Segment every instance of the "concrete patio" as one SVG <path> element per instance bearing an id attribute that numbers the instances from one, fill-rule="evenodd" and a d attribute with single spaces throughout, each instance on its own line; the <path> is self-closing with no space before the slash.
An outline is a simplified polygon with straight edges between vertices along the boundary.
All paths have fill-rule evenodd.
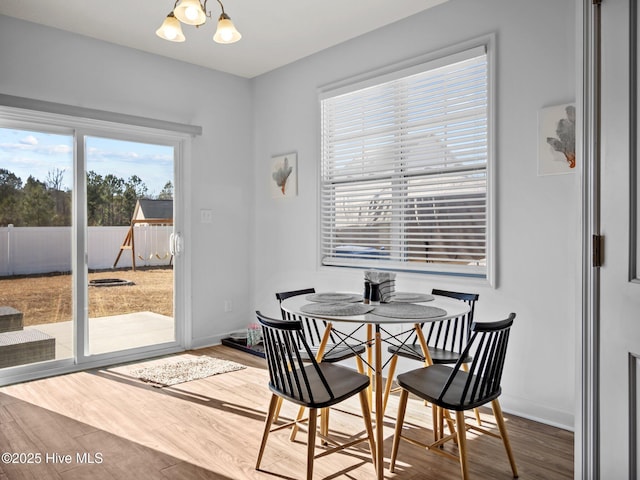
<path id="1" fill-rule="evenodd" d="M 175 337 L 174 318 L 152 312 L 146 311 L 127 314 L 94 318 L 89 319 L 89 353 L 94 354 L 100 354 L 173 341 Z M 55 338 L 55 359 L 69 358 L 73 356 L 73 330 L 71 321 L 25 327 L 25 330 L 36 329 Z"/>

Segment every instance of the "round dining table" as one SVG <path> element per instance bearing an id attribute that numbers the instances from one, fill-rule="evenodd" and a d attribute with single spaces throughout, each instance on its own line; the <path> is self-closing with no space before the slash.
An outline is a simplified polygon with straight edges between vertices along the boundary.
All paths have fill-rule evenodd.
<path id="1" fill-rule="evenodd" d="M 281 308 L 297 317 L 302 316 L 314 318 L 325 321 L 327 326 L 316 357 L 318 361 L 322 358 L 332 333 L 339 339 L 338 344 L 342 343 L 346 344 L 356 338 L 355 332 L 363 326 L 367 327 L 366 339 L 361 341 L 367 346 L 367 358 L 362 360 L 369 366 L 369 375 L 372 381 L 373 396 L 370 389 L 370 406 L 375 413 L 376 479 L 384 479 L 384 441 L 383 370 L 385 366 L 382 357 L 383 344 L 404 345 L 414 331 L 423 350 L 427 365 L 432 363 L 421 327 L 424 323 L 444 320 L 461 316 L 470 311 L 468 303 L 447 297 L 427 294 L 398 293 L 396 298 L 404 300 L 376 305 L 362 303 L 362 295 L 352 293 L 328 292 L 290 297 L 282 302 Z M 401 333 L 385 331 L 384 325 L 394 325 L 410 324 L 410 328 Z M 354 331 L 344 332 L 343 328 L 348 328 L 350 323 Z"/>

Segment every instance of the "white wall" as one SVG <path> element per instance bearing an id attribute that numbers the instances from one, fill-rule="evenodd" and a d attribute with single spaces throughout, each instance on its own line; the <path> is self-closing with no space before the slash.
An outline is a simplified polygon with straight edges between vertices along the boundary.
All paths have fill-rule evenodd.
<path id="1" fill-rule="evenodd" d="M 0 93 L 163 120 L 202 126 L 203 134 L 192 141 L 191 157 L 184 164 L 187 218 L 183 218 L 189 231 L 182 231 L 192 261 L 187 280 L 191 287 L 188 300 L 193 320 L 192 334 L 194 346 L 216 343 L 222 335 L 246 325 L 250 317 L 249 256 L 245 253 L 254 247 L 249 240 L 253 176 L 252 168 L 251 125 L 252 104 L 250 82 L 245 79 L 61 31 L 6 17 L 0 15 Z M 210 224 L 199 224 L 200 209 L 212 209 L 214 222 Z M 224 313 L 225 299 L 233 300 L 233 311 Z M 224 48 L 213 43 L 210 48 Z"/>
<path id="2" fill-rule="evenodd" d="M 314 286 L 318 290 L 360 290 L 363 271 L 318 267 L 317 252 L 318 225 L 319 115 L 317 88 L 493 32 L 497 39 L 497 115 L 496 130 L 497 166 L 497 228 L 498 272 L 496 289 L 482 282 L 404 273 L 397 276 L 397 288 L 406 291 L 429 291 L 434 287 L 479 292 L 478 321 L 505 318 L 510 311 L 517 312 L 503 384 L 503 409 L 572 429 L 575 394 L 574 390 L 575 306 L 581 289 L 574 282 L 579 264 L 579 173 L 537 177 L 538 110 L 543 107 L 575 100 L 574 2 L 569 0 L 505 1 L 452 0 L 442 5 L 254 79 L 255 123 L 255 192 L 254 217 L 255 233 L 254 286 L 256 307 L 269 314 L 278 315 L 274 291 Z M 271 155 L 298 151 L 299 195 L 293 198 L 271 199 L 269 188 Z"/>

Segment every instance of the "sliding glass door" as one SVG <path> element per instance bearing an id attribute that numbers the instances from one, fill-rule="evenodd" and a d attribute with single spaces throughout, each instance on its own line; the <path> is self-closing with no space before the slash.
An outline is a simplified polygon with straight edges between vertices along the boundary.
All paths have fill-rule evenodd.
<path id="1" fill-rule="evenodd" d="M 73 132 L 42 129 L 0 128 L 0 368 L 5 369 L 18 366 L 26 366 L 59 359 L 69 359 L 74 357 L 71 253 L 72 249 L 72 226 L 75 221 L 72 209 L 73 183 Z"/>
<path id="2" fill-rule="evenodd" d="M 174 209 L 174 146 L 168 146 L 93 136 L 86 136 L 85 140 L 86 156 L 86 209 L 88 229 L 88 343 L 90 355 L 100 354 L 166 343 L 175 341 L 173 275 L 174 258 L 172 249 Z"/>
<path id="3" fill-rule="evenodd" d="M 140 127 L 107 125 L 104 129 L 98 121 L 86 122 L 77 128 L 54 116 L 49 122 L 9 121 L 0 119 L 0 384 L 47 375 L 46 371 L 73 370 L 84 364 L 90 366 L 180 350 L 182 343 L 183 302 L 175 300 L 181 276 L 180 239 L 179 191 L 181 156 L 188 138 Z"/>

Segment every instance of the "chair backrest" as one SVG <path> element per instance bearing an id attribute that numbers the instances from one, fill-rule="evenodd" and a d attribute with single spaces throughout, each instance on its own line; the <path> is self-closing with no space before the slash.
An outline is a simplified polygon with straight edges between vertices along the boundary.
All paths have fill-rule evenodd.
<path id="1" fill-rule="evenodd" d="M 474 316 L 475 304 L 479 298 L 478 294 L 433 289 L 431 294 L 449 297 L 466 302 L 470 307 L 469 312 L 464 315 L 441 321 L 438 321 L 429 323 L 428 330 L 426 337 L 426 342 L 429 346 L 454 352 L 461 353 L 468 341 L 470 327 L 474 320 Z"/>
<path id="2" fill-rule="evenodd" d="M 312 404 L 318 400 L 313 395 L 333 398 L 333 394 L 329 385 L 313 355 L 309 346 L 304 337 L 301 321 L 295 320 L 285 320 L 269 318 L 256 311 L 258 321 L 262 328 L 265 352 L 270 378 L 270 389 L 276 393 L 299 403 Z M 309 357 L 303 362 L 300 350 L 300 345 Z"/>
<path id="3" fill-rule="evenodd" d="M 510 331 L 516 313 L 511 313 L 507 319 L 494 322 L 474 322 L 470 328 L 471 336 L 460 358 L 452 370 L 440 394 L 439 399 L 451 403 L 452 399 L 451 395 L 455 395 L 455 402 L 461 405 L 465 405 L 481 403 L 497 398 L 501 392 L 501 381 Z M 463 389 L 457 384 L 454 392 L 447 396 L 458 374 L 465 379 Z M 468 373 L 463 370 L 464 356 L 473 355 L 473 359 L 468 368 Z"/>
<path id="4" fill-rule="evenodd" d="M 291 297 L 302 295 L 312 294 L 316 292 L 314 288 L 307 288 L 298 290 L 282 292 L 278 292 L 275 294 L 280 303 L 285 300 Z"/>
<path id="5" fill-rule="evenodd" d="M 308 317 L 302 315 L 298 315 L 287 312 L 281 308 L 282 320 L 292 320 L 301 322 L 303 329 L 303 333 L 308 343 L 312 346 L 318 346 L 320 343 L 326 327 L 326 322 L 322 321 L 322 329 L 321 327 L 316 319 Z M 316 293 L 314 288 L 307 288 L 293 291 L 278 292 L 275 295 L 281 306 L 283 300 L 296 296 Z M 332 335 L 330 341 L 335 342 Z"/>

